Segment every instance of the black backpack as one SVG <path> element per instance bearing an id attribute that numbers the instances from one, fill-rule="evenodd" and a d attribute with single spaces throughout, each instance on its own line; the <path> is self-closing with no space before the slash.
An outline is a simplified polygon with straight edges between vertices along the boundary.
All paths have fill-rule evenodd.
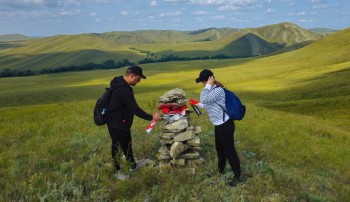
<path id="1" fill-rule="evenodd" d="M 113 88 L 105 88 L 105 92 L 103 94 L 97 101 L 94 108 L 94 121 L 97 126 L 100 126 L 106 124 L 108 120 L 108 118 L 111 112 L 110 106 L 110 102 L 111 92 L 115 89 Z"/>

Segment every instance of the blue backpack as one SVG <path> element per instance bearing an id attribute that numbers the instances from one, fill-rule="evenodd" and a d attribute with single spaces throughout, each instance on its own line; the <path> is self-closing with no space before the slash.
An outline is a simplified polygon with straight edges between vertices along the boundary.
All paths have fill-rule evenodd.
<path id="1" fill-rule="evenodd" d="M 220 105 L 219 106 L 228 114 L 231 119 L 236 120 L 242 120 L 245 114 L 246 110 L 246 106 L 242 104 L 242 103 L 238 97 L 231 91 L 228 90 L 224 88 L 223 89 L 225 93 L 225 103 L 226 109 Z M 223 114 L 223 120 L 224 118 L 224 112 Z"/>

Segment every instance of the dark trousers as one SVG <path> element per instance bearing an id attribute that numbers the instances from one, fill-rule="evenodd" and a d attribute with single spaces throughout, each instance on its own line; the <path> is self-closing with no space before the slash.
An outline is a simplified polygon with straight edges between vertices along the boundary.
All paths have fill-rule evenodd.
<path id="1" fill-rule="evenodd" d="M 234 146 L 234 135 L 235 127 L 234 122 L 230 119 L 221 125 L 217 126 L 215 126 L 215 144 L 218 157 L 218 168 L 220 173 L 223 173 L 226 163 L 226 159 L 227 159 L 234 173 L 235 177 L 239 178 L 241 174 L 240 163 L 236 150 Z"/>
<path id="2" fill-rule="evenodd" d="M 122 149 L 124 154 L 126 158 L 130 163 L 134 163 L 135 162 L 133 154 L 132 145 L 131 135 L 130 131 L 124 131 L 109 127 L 108 126 L 109 133 L 112 140 L 111 151 L 111 152 L 115 167 L 117 171 L 121 169 L 120 165 L 118 161 L 118 146 Z"/>

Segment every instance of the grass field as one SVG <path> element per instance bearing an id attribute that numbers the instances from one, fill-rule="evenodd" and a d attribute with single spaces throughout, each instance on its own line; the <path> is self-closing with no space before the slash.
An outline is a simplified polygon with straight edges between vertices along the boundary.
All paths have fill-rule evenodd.
<path id="1" fill-rule="evenodd" d="M 176 170 L 168 173 L 160 173 L 154 168 L 144 168 L 132 173 L 130 181 L 120 182 L 114 176 L 110 154 L 110 140 L 106 127 L 95 127 L 92 118 L 92 110 L 96 100 L 113 77 L 124 73 L 125 69 L 55 74 L 20 78 L 0 78 L 0 148 L 0 201 L 113 201 L 117 200 L 136 201 L 148 200 L 153 201 L 270 201 L 347 201 L 350 197 L 350 127 L 350 85 L 349 30 L 345 30 L 338 35 L 333 35 L 299 50 L 280 55 L 262 58 L 258 58 L 162 63 L 142 66 L 148 78 L 133 88 L 136 98 L 140 106 L 148 112 L 155 112 L 159 95 L 176 87 L 184 89 L 188 98 L 198 98 L 202 86 L 193 82 L 202 68 L 210 68 L 215 74 L 217 79 L 236 92 L 247 106 L 247 113 L 244 120 L 236 123 L 236 148 L 242 164 L 243 182 L 234 189 L 224 184 L 231 175 L 228 166 L 224 175 L 207 178 L 205 174 L 216 167 L 216 155 L 214 144 L 213 128 L 206 115 L 199 117 L 192 115 L 192 124 L 202 126 L 201 142 L 203 149 L 201 156 L 207 160 L 194 175 Z M 132 129 L 134 150 L 137 158 L 155 158 L 159 145 L 157 138 L 161 124 L 149 136 L 145 132 L 147 121 L 136 118 Z M 347 39 L 346 43 L 338 44 L 336 38 Z M 334 54 L 324 52 L 325 46 Z"/>

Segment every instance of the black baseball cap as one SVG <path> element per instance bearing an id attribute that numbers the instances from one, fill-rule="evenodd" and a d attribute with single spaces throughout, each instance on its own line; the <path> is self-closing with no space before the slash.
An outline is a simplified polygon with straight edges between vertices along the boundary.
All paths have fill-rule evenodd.
<path id="1" fill-rule="evenodd" d="M 127 72 L 136 74 L 140 76 L 142 77 L 140 78 L 146 79 L 146 77 L 147 76 L 143 75 L 142 70 L 142 68 L 138 66 L 132 66 L 128 68 L 127 71 Z"/>
<path id="2" fill-rule="evenodd" d="M 198 83 L 203 81 L 207 81 L 209 77 L 214 75 L 213 72 L 207 69 L 205 69 L 201 71 L 198 78 L 195 80 L 197 84 Z"/>

